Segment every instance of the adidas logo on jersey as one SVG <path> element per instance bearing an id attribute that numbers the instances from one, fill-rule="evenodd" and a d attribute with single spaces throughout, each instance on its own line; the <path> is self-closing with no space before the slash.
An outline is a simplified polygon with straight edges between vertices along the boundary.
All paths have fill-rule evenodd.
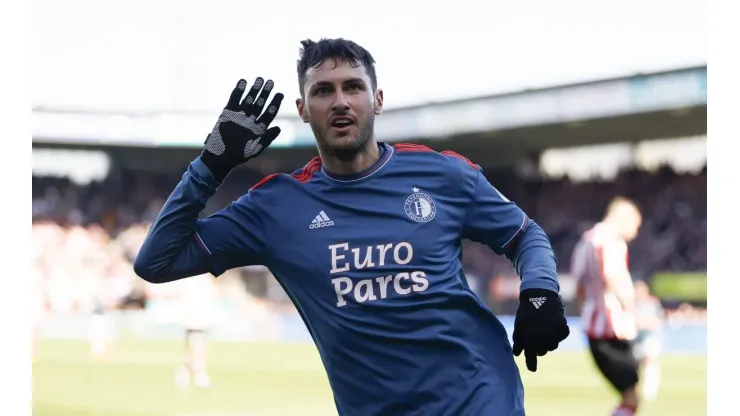
<path id="1" fill-rule="evenodd" d="M 310 229 L 314 229 L 326 227 L 334 226 L 334 221 L 331 220 L 323 210 L 314 218 L 309 226 Z"/>
<path id="2" fill-rule="evenodd" d="M 541 297 L 537 298 L 531 298 L 529 299 L 536 309 L 538 309 L 545 303 L 546 299 L 546 297 Z"/>

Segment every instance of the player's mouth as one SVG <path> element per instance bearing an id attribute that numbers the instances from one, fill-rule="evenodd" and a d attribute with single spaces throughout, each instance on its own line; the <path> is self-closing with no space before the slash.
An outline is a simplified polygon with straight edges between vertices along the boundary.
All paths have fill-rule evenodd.
<path id="1" fill-rule="evenodd" d="M 330 119 L 330 127 L 335 130 L 339 132 L 343 132 L 348 131 L 351 126 L 354 125 L 354 121 L 351 118 L 343 116 L 338 116 Z"/>

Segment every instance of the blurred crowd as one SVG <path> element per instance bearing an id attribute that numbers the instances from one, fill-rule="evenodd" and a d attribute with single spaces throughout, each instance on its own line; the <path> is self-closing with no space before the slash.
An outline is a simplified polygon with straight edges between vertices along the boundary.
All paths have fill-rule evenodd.
<path id="1" fill-rule="evenodd" d="M 559 262 L 559 268 L 563 273 L 569 269 L 570 253 L 582 234 L 604 215 L 605 207 L 614 196 L 619 195 L 635 200 L 643 215 L 643 223 L 638 236 L 630 245 L 629 260 L 633 278 L 643 280 L 658 272 L 673 271 L 707 271 L 707 176 L 706 167 L 697 175 L 679 175 L 667 166 L 654 172 L 635 170 L 624 171 L 612 181 L 572 182 L 566 178 L 557 180 L 525 181 L 511 172 L 498 172 L 489 174 L 489 179 L 503 194 L 516 203 L 547 232 Z M 491 256 L 486 248 L 474 243 L 467 243 L 467 247 L 464 266 L 478 276 L 494 276 L 513 272 L 509 260 L 496 256 Z"/>
<path id="2" fill-rule="evenodd" d="M 665 319 L 669 326 L 681 326 L 688 322 L 692 322 L 703 323 L 707 321 L 707 308 L 696 307 L 687 303 L 681 303 L 678 307 L 665 310 Z"/>
<path id="3" fill-rule="evenodd" d="M 81 186 L 62 178 L 33 177 L 33 275 L 39 308 L 59 312 L 94 312 L 101 309 L 141 308 L 148 298 L 157 293 L 133 273 L 132 262 L 146 235 L 149 226 L 182 173 L 158 174 L 135 171 L 117 171 L 102 182 Z M 706 203 L 707 199 L 706 168 L 697 175 L 680 175 L 667 168 L 654 172 L 624 171 L 613 181 L 573 182 L 566 178 L 546 180 L 525 180 L 511 171 L 488 171 L 489 180 L 505 195 L 523 208 L 549 235 L 563 273 L 568 271 L 570 252 L 583 231 L 600 219 L 609 200 L 618 194 L 634 200 L 643 212 L 644 220 L 639 236 L 630 247 L 630 264 L 635 278 L 644 279 L 659 271 L 706 271 Z M 232 293 L 237 290 L 246 299 L 268 299 L 271 305 L 290 307 L 284 294 L 264 267 L 249 267 L 229 273 L 229 278 L 218 280 L 218 284 Z M 479 244 L 465 241 L 463 265 L 480 292 L 485 293 L 491 282 L 500 276 L 513 274 L 510 262 Z M 245 169 L 233 173 L 209 204 L 204 214 L 218 210 L 245 192 L 262 176 Z"/>

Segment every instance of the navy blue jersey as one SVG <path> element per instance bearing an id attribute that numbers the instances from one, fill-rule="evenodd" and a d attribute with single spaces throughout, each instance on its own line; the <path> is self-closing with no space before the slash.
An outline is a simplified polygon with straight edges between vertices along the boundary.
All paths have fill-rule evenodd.
<path id="1" fill-rule="evenodd" d="M 461 266 L 461 239 L 466 238 L 486 244 L 497 253 L 511 257 L 522 279 L 522 288 L 540 288 L 559 291 L 553 253 L 544 232 L 513 203 L 500 194 L 485 178 L 478 166 L 452 152 L 438 153 L 424 146 L 381 143 L 381 158 L 367 170 L 354 176 L 338 176 L 324 170 L 318 157 L 293 174 L 279 174 L 268 177 L 227 208 L 207 218 L 195 219 L 219 185 L 199 159 L 192 162 L 152 227 L 135 263 L 137 274 L 151 281 L 166 281 L 208 272 L 217 276 L 231 268 L 256 264 L 268 266 L 297 308 L 315 342 L 328 375 L 339 415 L 433 415 L 438 416 L 523 415 L 523 388 L 506 331 L 490 310 L 469 288 Z"/>

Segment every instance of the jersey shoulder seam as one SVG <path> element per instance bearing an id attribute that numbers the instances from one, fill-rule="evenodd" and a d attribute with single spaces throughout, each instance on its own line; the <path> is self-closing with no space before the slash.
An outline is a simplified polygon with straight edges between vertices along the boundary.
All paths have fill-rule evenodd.
<path id="1" fill-rule="evenodd" d="M 251 187 L 249 191 L 253 191 L 271 182 L 278 177 L 286 176 L 296 180 L 301 183 L 307 183 L 321 167 L 321 162 L 320 157 L 317 156 L 307 163 L 302 169 L 291 174 L 283 173 L 275 173 L 268 175 Z"/>
<path id="2" fill-rule="evenodd" d="M 477 165 L 470 160 L 464 156 L 463 156 L 456 152 L 448 150 L 447 150 L 440 152 L 441 155 L 457 158 L 465 163 L 472 168 L 477 171 L 478 169 Z"/>
<path id="3" fill-rule="evenodd" d="M 393 146 L 397 153 L 407 153 L 411 152 L 422 153 L 430 153 L 434 154 L 439 153 L 426 146 L 417 144 L 407 143 L 394 143 Z"/>
<path id="4" fill-rule="evenodd" d="M 467 158 L 454 151 L 446 150 L 438 152 L 424 145 L 408 143 L 395 143 L 394 147 L 397 153 L 429 153 L 458 159 L 477 171 L 478 169 L 477 165 Z"/>

